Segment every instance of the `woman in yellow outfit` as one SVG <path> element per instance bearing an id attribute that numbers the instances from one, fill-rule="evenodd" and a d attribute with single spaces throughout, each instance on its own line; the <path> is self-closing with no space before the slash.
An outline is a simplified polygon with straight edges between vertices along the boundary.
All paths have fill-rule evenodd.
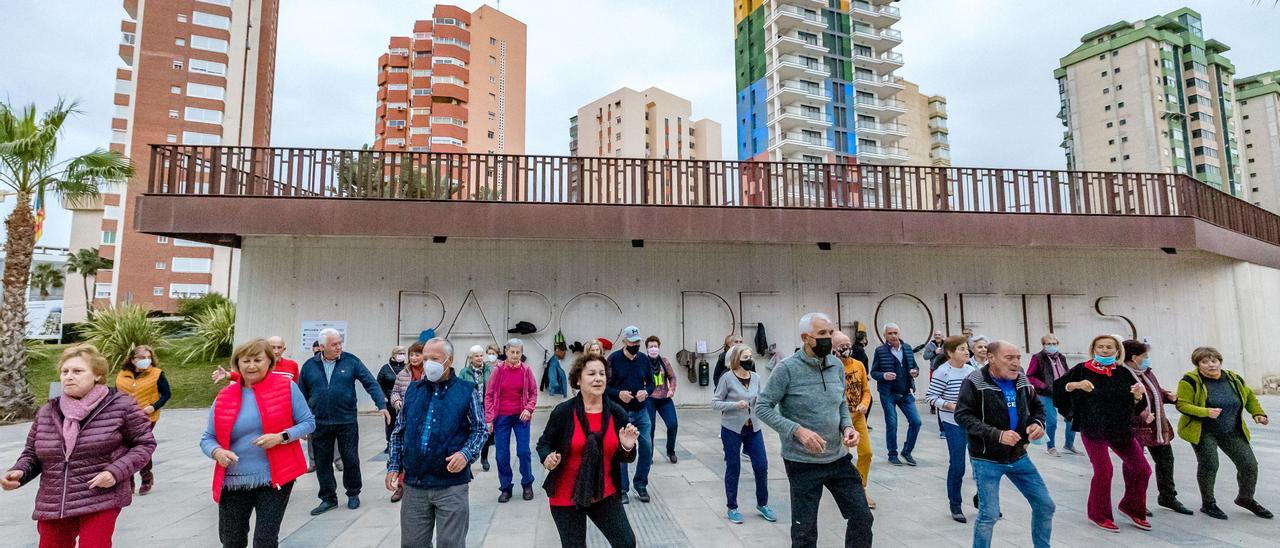
<path id="1" fill-rule="evenodd" d="M 157 365 L 153 349 L 146 345 L 139 345 L 133 349 L 121 367 L 116 379 L 116 388 L 134 398 L 141 409 L 149 417 L 152 430 L 160 417 L 160 410 L 171 397 L 169 384 L 162 371 Z M 150 458 L 141 470 L 141 480 L 138 495 L 147 495 L 155 485 L 152 470 L 153 462 Z"/>
<path id="2" fill-rule="evenodd" d="M 865 364 L 852 357 L 853 344 L 850 338 L 842 332 L 838 331 L 833 335 L 833 347 L 843 363 L 845 375 L 845 396 L 853 425 L 859 434 L 856 465 L 865 492 L 872 458 L 871 441 L 866 420 L 866 413 L 871 408 L 872 400 Z M 875 502 L 867 495 L 868 508 L 875 509 Z"/>

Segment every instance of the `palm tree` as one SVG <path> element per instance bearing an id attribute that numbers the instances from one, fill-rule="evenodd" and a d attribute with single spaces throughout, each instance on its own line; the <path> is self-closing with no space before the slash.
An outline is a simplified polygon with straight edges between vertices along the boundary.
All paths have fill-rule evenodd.
<path id="1" fill-rule="evenodd" d="M 51 263 L 42 263 L 35 266 L 32 272 L 30 283 L 31 287 L 38 290 L 42 300 L 47 299 L 53 289 L 60 289 L 64 286 L 65 275 L 59 267 Z"/>
<path id="2" fill-rule="evenodd" d="M 16 205 L 5 222 L 7 232 L 5 249 L 7 253 L 3 278 L 3 304 L 0 308 L 0 420 L 31 416 L 35 407 L 26 378 L 26 352 L 25 343 L 26 319 L 25 290 L 29 279 L 35 236 L 35 218 L 31 206 L 33 198 L 43 199 L 50 192 L 72 199 L 97 197 L 99 182 L 124 182 L 134 173 L 131 163 L 119 154 L 99 149 L 85 154 L 58 161 L 57 146 L 63 124 L 73 114 L 77 114 L 76 105 L 59 100 L 52 109 L 38 118 L 35 105 L 29 105 L 18 110 L 6 103 L 0 103 L 0 185 L 16 196 Z"/>
<path id="3" fill-rule="evenodd" d="M 114 266 L 112 260 L 100 256 L 98 248 L 94 247 L 78 250 L 70 256 L 66 264 L 68 272 L 80 275 L 82 279 L 82 285 L 87 310 L 92 310 L 92 302 L 89 296 L 88 285 L 89 278 L 96 278 L 97 271 L 110 269 Z"/>

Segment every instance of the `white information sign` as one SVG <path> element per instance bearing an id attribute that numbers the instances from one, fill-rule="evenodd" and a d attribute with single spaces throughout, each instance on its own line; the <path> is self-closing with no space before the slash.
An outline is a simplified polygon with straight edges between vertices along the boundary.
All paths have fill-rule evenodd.
<path id="1" fill-rule="evenodd" d="M 26 339 L 61 339 L 63 327 L 63 300 L 50 300 L 48 301 L 31 301 L 26 303 L 27 311 L 27 324 Z"/>
<path id="2" fill-rule="evenodd" d="M 350 344 L 350 340 L 347 337 L 348 323 L 344 320 L 305 320 L 301 322 L 301 335 L 300 342 L 297 348 L 298 355 L 303 356 L 310 357 L 311 353 L 312 344 L 319 339 L 319 332 L 330 327 L 341 333 L 345 342 L 344 346 Z M 306 360 L 297 360 L 301 362 Z"/>

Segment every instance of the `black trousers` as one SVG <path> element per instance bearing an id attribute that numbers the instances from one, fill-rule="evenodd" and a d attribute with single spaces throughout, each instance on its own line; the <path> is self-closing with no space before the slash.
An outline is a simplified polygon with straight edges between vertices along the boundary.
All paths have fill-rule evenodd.
<path id="1" fill-rule="evenodd" d="M 488 460 L 489 452 L 490 448 L 493 447 L 493 433 L 489 432 L 482 447 L 481 456 L 482 460 Z"/>
<path id="2" fill-rule="evenodd" d="M 1177 499 L 1177 492 L 1174 482 L 1174 457 L 1171 445 L 1146 447 L 1154 463 L 1155 474 L 1159 501 L 1171 501 Z"/>
<path id="3" fill-rule="evenodd" d="M 1234 464 L 1237 471 L 1237 500 L 1253 500 L 1257 482 L 1258 467 L 1256 457 L 1242 431 L 1238 430 L 1228 434 L 1216 432 L 1211 426 L 1206 424 L 1202 428 L 1200 443 L 1193 446 L 1198 463 L 1197 476 L 1203 506 L 1216 504 L 1215 489 L 1216 477 L 1219 465 L 1218 451 L 1220 448 Z"/>
<path id="4" fill-rule="evenodd" d="M 388 405 L 386 408 L 390 415 L 390 422 L 387 422 L 385 426 L 385 438 L 389 449 L 390 437 L 397 421 L 398 413 L 394 406 Z"/>
<path id="5" fill-rule="evenodd" d="M 831 493 L 847 523 L 844 546 L 862 548 L 872 546 L 872 527 L 873 517 L 868 505 L 860 476 L 853 463 L 850 454 L 830 463 L 817 464 L 783 460 L 790 486 L 792 513 L 791 535 L 793 548 L 816 548 L 818 539 L 817 516 L 823 487 Z"/>
<path id="6" fill-rule="evenodd" d="M 359 437 L 357 423 L 332 425 L 318 425 L 311 438 L 314 453 L 315 467 L 319 488 L 318 495 L 321 501 L 337 503 L 336 480 L 333 467 L 335 443 L 343 465 L 343 484 L 347 497 L 360 495 L 362 484 L 362 479 L 358 454 Z"/>
<path id="7" fill-rule="evenodd" d="M 224 548 L 244 548 L 249 546 L 248 541 L 251 514 L 256 512 L 257 516 L 253 538 L 253 548 L 273 548 L 278 546 L 280 526 L 288 503 L 294 482 L 290 481 L 279 489 L 268 486 L 246 489 L 223 489 L 220 497 L 219 510 L 219 538 Z"/>
<path id="8" fill-rule="evenodd" d="M 563 548 L 586 548 L 587 519 L 589 518 L 603 534 L 613 548 L 633 548 L 638 544 L 619 496 L 615 494 L 586 508 L 551 506 L 551 515 L 559 533 Z"/>

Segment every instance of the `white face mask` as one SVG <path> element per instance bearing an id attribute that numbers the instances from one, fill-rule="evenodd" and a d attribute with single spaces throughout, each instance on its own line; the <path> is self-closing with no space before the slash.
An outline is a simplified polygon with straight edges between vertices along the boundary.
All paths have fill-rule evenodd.
<path id="1" fill-rule="evenodd" d="M 134 361 L 135 368 L 139 370 L 145 370 L 149 368 L 152 363 L 152 359 L 142 359 Z"/>
<path id="2" fill-rule="evenodd" d="M 443 376 L 445 369 L 444 365 L 433 360 L 424 361 L 423 369 L 424 377 L 431 382 L 438 382 Z"/>
<path id="3" fill-rule="evenodd" d="M 407 354 L 396 354 L 395 357 L 395 361 L 400 362 L 405 362 L 407 358 Z"/>
<path id="4" fill-rule="evenodd" d="M 491 354 L 485 354 L 484 362 L 490 364 L 498 362 L 498 356 Z"/>

